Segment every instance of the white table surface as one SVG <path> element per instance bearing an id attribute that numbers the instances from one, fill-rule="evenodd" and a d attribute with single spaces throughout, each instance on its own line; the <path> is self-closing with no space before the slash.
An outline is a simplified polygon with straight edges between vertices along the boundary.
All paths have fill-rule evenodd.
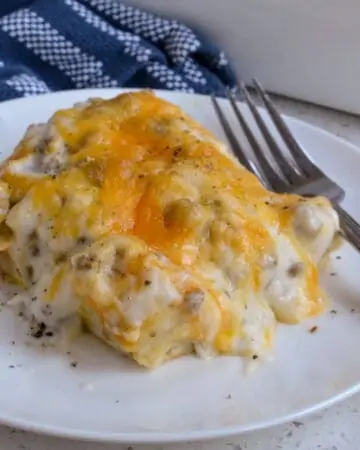
<path id="1" fill-rule="evenodd" d="M 323 412 L 297 422 L 275 427 L 271 429 L 255 432 L 237 437 L 211 442 L 159 445 L 134 445 L 130 442 L 126 445 L 115 445 L 78 442 L 37 435 L 5 427 L 0 427 L 0 450 L 163 450 L 276 450 L 281 449 L 290 450 L 294 449 L 305 450 L 353 450 L 360 449 L 360 394 Z M 360 146 L 360 118 L 304 104 L 283 99 L 278 101 L 284 112 L 317 125 Z"/>

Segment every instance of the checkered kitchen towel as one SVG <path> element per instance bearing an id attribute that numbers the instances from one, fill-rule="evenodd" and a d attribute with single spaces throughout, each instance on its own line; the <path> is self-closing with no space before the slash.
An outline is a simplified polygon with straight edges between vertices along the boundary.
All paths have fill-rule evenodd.
<path id="1" fill-rule="evenodd" d="M 122 3 L 118 0 L 0 0 L 0 101 L 18 97 L 76 88 L 143 87 L 158 89 L 171 89 L 189 92 L 224 94 L 226 86 L 234 87 L 235 77 L 223 52 L 186 26 L 174 20 L 168 20 Z"/>

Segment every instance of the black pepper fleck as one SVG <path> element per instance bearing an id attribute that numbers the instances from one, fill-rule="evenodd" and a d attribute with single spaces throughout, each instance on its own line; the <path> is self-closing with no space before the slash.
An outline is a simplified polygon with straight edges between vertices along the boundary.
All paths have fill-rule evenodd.
<path id="1" fill-rule="evenodd" d="M 334 315 L 337 314 L 337 310 L 334 309 L 329 312 Z"/>
<path id="2" fill-rule="evenodd" d="M 70 367 L 76 368 L 78 366 L 78 362 L 75 361 L 70 364 L 72 366 Z"/>
<path id="3" fill-rule="evenodd" d="M 255 360 L 258 358 L 258 354 L 257 356 L 256 354 L 252 356 L 252 359 Z"/>
<path id="4" fill-rule="evenodd" d="M 310 328 L 309 331 L 312 335 L 313 334 L 317 332 L 318 330 L 318 326 L 314 326 Z"/>
<path id="5" fill-rule="evenodd" d="M 42 338 L 46 330 L 46 326 L 45 323 L 42 322 L 38 324 L 37 328 L 32 331 L 31 336 L 37 339 L 38 339 Z"/>
<path id="6" fill-rule="evenodd" d="M 16 366 L 12 365 L 7 366 L 11 369 L 16 368 L 14 367 Z"/>
<path id="7" fill-rule="evenodd" d="M 295 427 L 299 428 L 304 426 L 304 423 L 299 421 L 293 421 L 292 423 Z"/>
<path id="8" fill-rule="evenodd" d="M 147 286 L 151 285 L 151 281 L 150 280 L 146 280 L 145 279 L 144 284 Z"/>
<path id="9" fill-rule="evenodd" d="M 77 259 L 76 264 L 76 266 L 78 270 L 90 270 L 92 267 L 93 258 L 90 257 L 86 255 L 82 255 Z"/>
<path id="10" fill-rule="evenodd" d="M 336 276 L 336 273 L 335 272 L 331 272 L 330 275 L 331 276 Z"/>
<path id="11" fill-rule="evenodd" d="M 175 157 L 175 158 L 179 156 L 182 151 L 182 149 L 180 148 L 176 148 L 178 149 L 175 149 L 173 153 L 173 157 Z"/>
<path id="12" fill-rule="evenodd" d="M 33 245 L 31 245 L 30 250 L 31 254 L 33 257 L 37 257 L 40 253 L 40 251 L 39 247 L 35 244 Z"/>
<path id="13" fill-rule="evenodd" d="M 351 310 L 351 313 L 354 313 L 355 311 L 355 309 L 353 307 Z"/>

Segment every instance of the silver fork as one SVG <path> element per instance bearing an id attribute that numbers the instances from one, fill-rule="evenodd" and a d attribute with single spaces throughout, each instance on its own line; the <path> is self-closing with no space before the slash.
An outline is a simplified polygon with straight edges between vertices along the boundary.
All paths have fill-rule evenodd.
<path id="1" fill-rule="evenodd" d="M 315 196 L 319 195 L 327 197 L 332 203 L 339 216 L 340 224 L 343 236 L 360 252 L 360 225 L 339 205 L 345 196 L 345 191 L 326 175 L 310 159 L 297 141 L 275 106 L 273 102 L 257 80 L 253 80 L 254 86 L 279 134 L 286 145 L 288 152 L 284 151 L 276 140 L 263 119 L 243 82 L 239 84 L 239 89 L 264 139 L 277 170 L 273 166 L 269 161 L 266 152 L 255 136 L 243 113 L 237 104 L 235 95 L 232 91 L 228 91 L 227 96 L 238 121 L 254 153 L 250 156 L 237 138 L 216 97 L 211 95 L 212 101 L 215 111 L 227 137 L 234 153 L 237 157 L 241 164 L 258 176 L 264 185 L 269 189 L 279 193 L 294 193 L 307 196 Z"/>

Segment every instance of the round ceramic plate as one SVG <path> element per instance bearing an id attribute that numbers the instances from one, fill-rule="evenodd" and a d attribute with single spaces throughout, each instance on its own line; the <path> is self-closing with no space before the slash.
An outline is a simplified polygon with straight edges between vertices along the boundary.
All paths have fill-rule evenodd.
<path id="1" fill-rule="evenodd" d="M 148 371 L 123 358 L 94 338 L 85 335 L 71 347 L 71 355 L 63 351 L 29 345 L 25 337 L 25 323 L 11 311 L 4 308 L 0 314 L 0 422 L 17 427 L 55 435 L 103 441 L 130 442 L 159 442 L 214 438 L 266 427 L 297 418 L 351 395 L 360 388 L 360 282 L 359 272 L 360 257 L 347 244 L 332 257 L 332 266 L 324 276 L 323 284 L 333 299 L 329 311 L 322 316 L 297 326 L 279 326 L 274 361 L 261 366 L 251 374 L 246 374 L 240 358 L 224 357 L 206 361 L 189 357 L 180 358 L 153 371 Z M 288 124 L 316 163 L 347 191 L 344 206 L 360 220 L 360 155 L 357 148 L 321 130 L 299 121 L 288 118 Z M 120 90 L 85 90 L 60 93 L 18 100 L 0 104 L 0 122 L 1 152 L 3 158 L 9 155 L 29 124 L 47 120 L 54 111 L 90 97 L 112 97 Z M 225 139 L 208 97 L 166 92 L 157 93 L 178 105 L 221 138 Z M 224 106 L 230 117 L 232 112 L 224 100 Z M 318 327 L 316 334 L 308 331 L 314 326 Z M 246 116 L 250 115 L 244 106 L 240 105 Z M 239 138 L 245 140 L 239 130 Z"/>

